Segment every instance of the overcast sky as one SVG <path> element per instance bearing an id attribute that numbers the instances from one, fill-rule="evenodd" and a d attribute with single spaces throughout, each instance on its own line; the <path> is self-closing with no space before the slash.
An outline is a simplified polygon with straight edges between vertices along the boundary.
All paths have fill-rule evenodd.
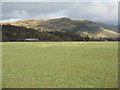
<path id="1" fill-rule="evenodd" d="M 99 22 L 111 24 L 117 24 L 118 18 L 118 2 L 2 2 L 2 19 L 4 22 L 21 20 L 28 19 L 45 19 L 52 18 L 69 17 L 75 19 L 85 19 L 97 22 Z"/>

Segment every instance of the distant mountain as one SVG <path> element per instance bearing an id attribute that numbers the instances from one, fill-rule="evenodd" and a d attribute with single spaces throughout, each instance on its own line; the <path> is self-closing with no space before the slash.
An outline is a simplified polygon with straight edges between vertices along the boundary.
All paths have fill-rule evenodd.
<path id="1" fill-rule="evenodd" d="M 96 24 L 105 29 L 111 30 L 117 32 L 118 32 L 118 25 L 112 25 L 101 23 L 96 23 Z"/>
<path id="2" fill-rule="evenodd" d="M 48 19 L 37 19 L 23 20 L 15 22 L 9 23 L 1 23 L 5 25 L 7 25 L 8 24 L 13 26 L 24 27 L 29 29 L 30 28 L 31 28 L 37 31 L 38 32 L 56 32 L 54 31 L 63 32 L 73 32 L 80 35 L 84 37 L 86 36 L 97 38 L 110 38 L 110 37 L 114 38 L 118 37 L 118 33 L 114 31 L 106 29 L 105 30 L 105 25 L 100 24 L 87 20 L 74 20 L 70 18 L 64 17 L 64 18 Z M 114 29 L 115 31 L 115 28 Z"/>

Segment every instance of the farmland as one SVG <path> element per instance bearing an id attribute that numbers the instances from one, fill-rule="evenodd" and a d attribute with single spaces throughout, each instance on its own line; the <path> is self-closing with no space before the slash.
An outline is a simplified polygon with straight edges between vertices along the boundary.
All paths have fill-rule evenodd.
<path id="1" fill-rule="evenodd" d="M 2 77 L 3 81 L 2 82 L 3 88 L 117 88 L 118 86 L 118 42 L 4 42 L 2 43 L 3 49 L 3 59 L 2 63 L 3 69 L 3 73 Z"/>

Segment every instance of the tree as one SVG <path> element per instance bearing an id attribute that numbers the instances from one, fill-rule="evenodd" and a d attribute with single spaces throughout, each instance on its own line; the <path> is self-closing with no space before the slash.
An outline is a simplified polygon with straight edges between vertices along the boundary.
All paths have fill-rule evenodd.
<path id="1" fill-rule="evenodd" d="M 85 41 L 89 41 L 89 37 L 88 34 L 85 38 Z"/>

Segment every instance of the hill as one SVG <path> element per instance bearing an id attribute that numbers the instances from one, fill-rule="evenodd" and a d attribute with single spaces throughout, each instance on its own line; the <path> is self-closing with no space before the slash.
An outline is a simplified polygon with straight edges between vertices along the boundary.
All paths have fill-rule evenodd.
<path id="1" fill-rule="evenodd" d="M 116 38 L 118 37 L 118 33 L 114 31 L 110 30 L 104 28 L 99 26 L 97 23 L 87 20 L 72 20 L 74 19 L 63 17 L 65 18 L 48 19 L 37 19 L 23 20 L 15 22 L 9 23 L 4 23 L 0 24 L 3 26 L 3 36 L 6 37 L 13 31 L 18 33 L 18 31 L 20 35 L 17 36 L 18 39 L 18 36 L 25 39 L 27 36 L 31 36 L 28 38 L 33 38 L 33 36 L 39 38 L 39 39 L 44 41 L 47 37 L 47 40 L 53 39 L 53 37 L 56 41 L 56 37 L 58 41 L 61 40 L 83 40 L 81 39 L 85 37 L 94 38 Z M 78 37 L 80 39 L 73 39 L 74 37 Z M 7 31 L 5 34 L 6 29 Z M 7 29 L 4 28 L 8 27 L 7 28 Z M 67 37 L 68 36 L 70 37 Z"/>
<path id="2" fill-rule="evenodd" d="M 88 35 L 88 36 L 97 38 L 98 37 L 117 37 L 117 33 L 114 31 L 103 28 L 105 27 L 100 27 L 97 23 L 87 20 L 74 20 L 70 18 L 64 17 L 65 18 L 49 19 L 36 19 L 26 20 L 18 21 L 10 24 L 12 25 L 19 26 L 23 26 L 27 28 L 33 28 L 40 32 L 43 31 L 49 31 L 47 32 L 56 31 L 73 31 L 80 34 L 84 36 Z"/>

